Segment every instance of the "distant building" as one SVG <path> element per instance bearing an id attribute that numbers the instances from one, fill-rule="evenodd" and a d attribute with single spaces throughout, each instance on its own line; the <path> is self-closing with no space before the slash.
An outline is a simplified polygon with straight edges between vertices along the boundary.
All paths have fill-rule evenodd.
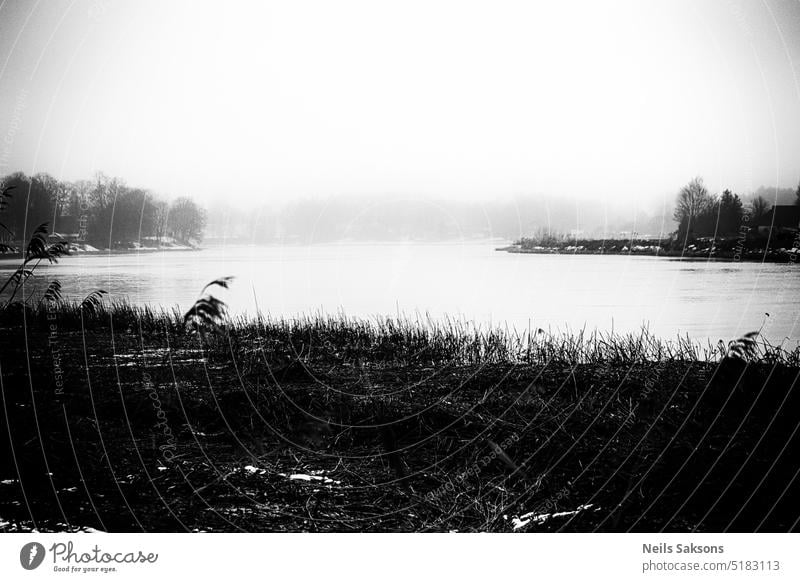
<path id="1" fill-rule="evenodd" d="M 756 221 L 756 227 L 760 235 L 769 235 L 771 228 L 773 236 L 784 233 L 797 233 L 800 229 L 800 205 L 777 205 Z"/>

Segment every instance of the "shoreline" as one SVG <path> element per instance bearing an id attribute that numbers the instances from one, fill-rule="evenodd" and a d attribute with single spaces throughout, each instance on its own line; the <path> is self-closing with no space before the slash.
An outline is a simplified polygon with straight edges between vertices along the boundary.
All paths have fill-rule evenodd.
<path id="1" fill-rule="evenodd" d="M 738 259 L 735 252 L 728 252 L 712 254 L 698 252 L 694 254 L 667 250 L 656 251 L 648 250 L 610 250 L 549 247 L 544 247 L 540 249 L 528 249 L 522 248 L 517 245 L 511 245 L 506 247 L 495 248 L 496 251 L 507 252 L 513 254 L 569 255 L 600 255 L 623 256 L 660 257 L 670 259 L 692 261 L 739 262 L 780 263 L 796 263 L 798 254 L 782 249 L 770 251 L 765 255 L 764 251 L 752 251 L 740 254 Z"/>
<path id="2" fill-rule="evenodd" d="M 160 252 L 191 252 L 205 250 L 206 247 L 164 247 L 160 248 L 148 247 L 147 248 L 113 249 L 99 249 L 90 251 L 86 250 L 71 249 L 67 256 L 71 257 L 86 256 L 109 256 L 139 254 L 152 254 Z M 4 261 L 15 261 L 23 258 L 25 253 L 19 252 L 11 253 L 0 253 L 0 264 Z"/>

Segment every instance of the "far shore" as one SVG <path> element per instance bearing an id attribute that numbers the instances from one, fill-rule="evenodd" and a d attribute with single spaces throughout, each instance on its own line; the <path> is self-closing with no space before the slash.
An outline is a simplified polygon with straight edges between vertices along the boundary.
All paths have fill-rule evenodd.
<path id="1" fill-rule="evenodd" d="M 496 248 L 495 250 L 518 254 L 548 254 L 571 255 L 611 255 L 634 256 L 646 256 L 695 261 L 748 262 L 793 263 L 797 262 L 798 249 L 770 249 L 766 252 L 762 249 L 744 249 L 732 251 L 726 250 L 721 251 L 705 249 L 697 250 L 693 249 L 681 251 L 654 247 L 637 248 L 636 246 L 619 248 L 586 248 L 582 245 L 558 247 L 523 248 L 519 244 Z"/>
<path id="2" fill-rule="evenodd" d="M 149 254 L 167 251 L 172 252 L 187 251 L 199 251 L 204 249 L 204 247 L 179 245 L 181 246 L 148 247 L 104 249 L 96 248 L 92 251 L 74 247 L 70 249 L 70 256 L 100 256 L 117 255 L 140 254 Z M 6 260 L 18 260 L 23 258 L 23 252 L 10 252 L 8 253 L 0 253 L 0 263 Z"/>

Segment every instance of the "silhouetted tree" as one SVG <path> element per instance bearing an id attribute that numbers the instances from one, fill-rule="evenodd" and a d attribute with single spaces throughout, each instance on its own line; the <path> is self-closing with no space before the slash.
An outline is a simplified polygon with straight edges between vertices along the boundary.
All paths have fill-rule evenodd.
<path id="1" fill-rule="evenodd" d="M 5 177 L 2 181 L 4 188 L 12 187 L 14 203 L 8 206 L 5 223 L 17 241 L 30 236 L 35 230 L 39 224 L 52 222 L 54 215 L 56 194 L 58 183 L 53 177 L 46 174 L 38 174 L 30 178 L 20 171 Z"/>
<path id="2" fill-rule="evenodd" d="M 709 194 L 700 177 L 696 177 L 680 190 L 677 199 L 674 218 L 679 225 L 678 233 L 681 238 L 690 238 L 694 236 L 698 226 L 706 228 L 706 224 L 698 225 L 697 222 L 707 222 L 709 212 L 714 204 L 714 198 Z"/>
<path id="3" fill-rule="evenodd" d="M 29 177 L 19 171 L 0 179 L 0 191 L 7 189 L 8 196 L 4 197 L 4 218 L 0 241 L 8 247 L 19 247 L 42 223 L 48 223 L 48 234 L 77 235 L 79 241 L 102 247 L 126 246 L 142 238 L 153 237 L 160 241 L 170 231 L 183 240 L 200 239 L 205 222 L 205 212 L 188 198 L 175 202 L 173 219 L 169 223 L 170 207 L 168 202 L 158 199 L 146 190 L 129 187 L 121 180 L 98 173 L 92 181 L 81 180 L 74 182 L 60 181 L 45 173 Z"/>
<path id="4" fill-rule="evenodd" d="M 112 228 L 113 240 L 122 243 L 138 241 L 152 230 L 153 213 L 149 195 L 146 191 L 139 189 L 133 189 L 122 186 L 119 190 L 114 205 Z"/>
<path id="5" fill-rule="evenodd" d="M 726 189 L 720 198 L 719 203 L 719 215 L 717 233 L 722 236 L 737 233 L 742 224 L 742 218 L 744 213 L 742 201 L 739 196 Z"/>
<path id="6" fill-rule="evenodd" d="M 113 247 L 118 240 L 113 231 L 113 219 L 115 202 L 123 184 L 120 179 L 108 177 L 102 173 L 96 173 L 93 189 L 89 193 L 89 202 L 91 209 L 88 227 L 88 238 L 90 242 L 102 246 Z"/>
<path id="7" fill-rule="evenodd" d="M 751 221 L 754 223 L 765 215 L 771 206 L 769 202 L 762 196 L 759 195 L 754 197 L 750 204 L 751 216 Z"/>
<path id="8" fill-rule="evenodd" d="M 5 215 L 4 224 L 7 229 L 6 234 L 10 237 L 6 240 L 13 241 L 20 240 L 24 229 L 25 213 L 25 200 L 28 194 L 30 184 L 30 180 L 23 172 L 16 172 L 7 176 L 3 180 L 1 190 L 8 189 L 10 198 L 13 199 L 14 204 L 8 204 L 5 208 Z"/>

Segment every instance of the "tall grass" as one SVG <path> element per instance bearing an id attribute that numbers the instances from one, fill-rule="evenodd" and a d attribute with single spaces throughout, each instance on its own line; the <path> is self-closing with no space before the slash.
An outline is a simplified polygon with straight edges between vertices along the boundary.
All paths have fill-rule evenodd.
<path id="1" fill-rule="evenodd" d="M 295 318 L 276 317 L 259 313 L 256 317 L 239 316 L 227 317 L 210 333 L 198 340 L 185 325 L 185 315 L 178 310 L 136 306 L 124 301 L 114 301 L 88 310 L 79 303 L 61 302 L 45 305 L 24 307 L 25 326 L 48 326 L 50 319 L 56 316 L 60 330 L 74 329 L 91 332 L 110 327 L 152 334 L 167 334 L 180 344 L 181 336 L 192 342 L 201 341 L 210 356 L 227 357 L 257 356 L 264 353 L 277 354 L 291 360 L 325 361 L 357 365 L 405 365 L 428 366 L 508 363 L 573 365 L 590 364 L 626 365 L 681 361 L 713 362 L 741 354 L 728 346 L 736 347 L 741 338 L 730 343 L 702 343 L 685 336 L 667 339 L 657 337 L 645 327 L 634 333 L 611 333 L 581 330 L 573 333 L 553 332 L 540 329 L 520 331 L 498 327 L 484 327 L 453 319 L 437 320 L 431 318 L 383 317 L 367 319 L 336 315 L 311 314 Z M 751 337 L 747 361 L 800 366 L 800 347 L 774 346 L 762 337 Z M 20 324 L 23 309 L 2 313 L 0 325 Z"/>

